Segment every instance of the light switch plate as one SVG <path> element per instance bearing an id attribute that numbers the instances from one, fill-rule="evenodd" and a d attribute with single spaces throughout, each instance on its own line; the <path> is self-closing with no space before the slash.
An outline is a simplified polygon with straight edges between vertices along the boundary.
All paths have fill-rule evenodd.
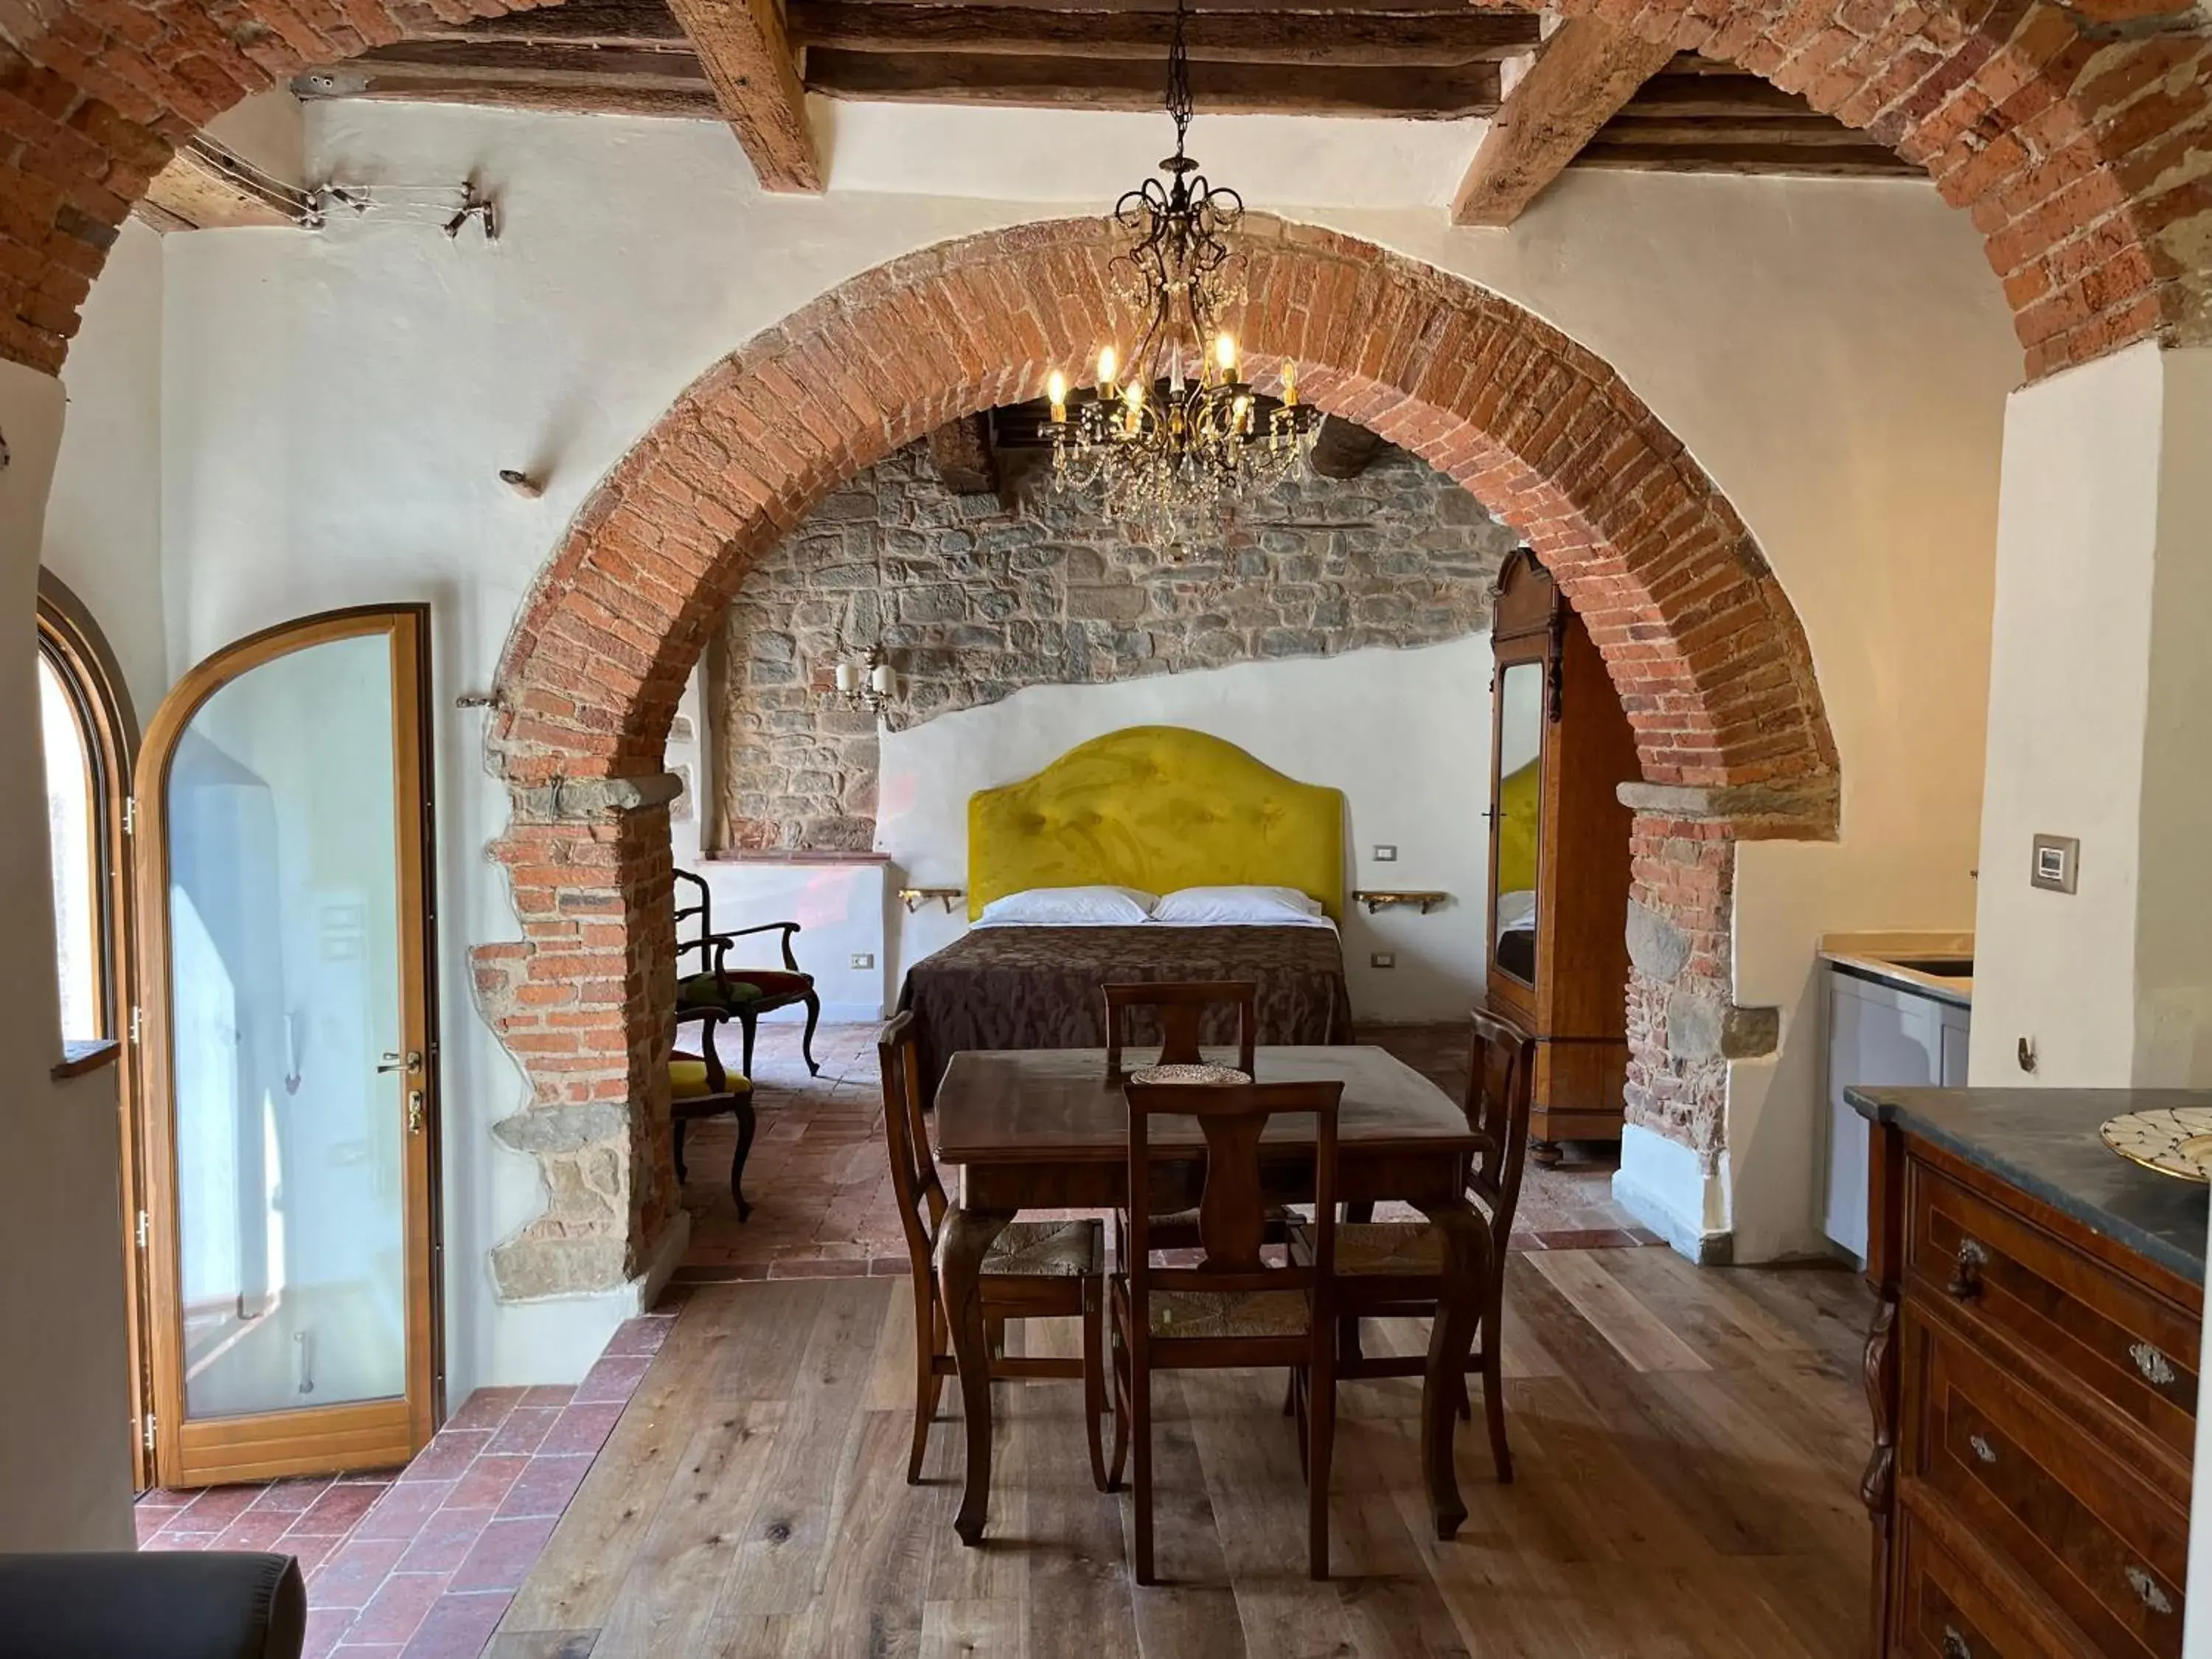
<path id="1" fill-rule="evenodd" d="M 1372 860 L 1378 863 L 1396 862 L 1398 855 L 1398 848 L 1394 844 L 1376 844 L 1372 848 Z"/>
<path id="2" fill-rule="evenodd" d="M 2079 838 L 2038 834 L 2033 836 L 2031 884 L 2035 888 L 2069 894 L 2076 892 L 2080 846 Z"/>
<path id="3" fill-rule="evenodd" d="M 1378 969 L 1395 969 L 1395 954 L 1390 952 L 1378 952 L 1370 953 L 1370 967 Z"/>
<path id="4" fill-rule="evenodd" d="M 851 969 L 856 970 L 873 969 L 875 963 L 875 956 L 872 953 L 856 952 L 850 955 L 849 964 Z"/>

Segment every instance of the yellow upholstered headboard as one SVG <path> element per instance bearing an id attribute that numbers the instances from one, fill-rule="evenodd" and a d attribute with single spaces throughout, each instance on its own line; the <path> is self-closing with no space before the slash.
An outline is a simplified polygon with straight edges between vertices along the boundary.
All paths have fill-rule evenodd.
<path id="1" fill-rule="evenodd" d="M 1295 888 L 1322 902 L 1330 917 L 1340 919 L 1344 905 L 1345 802 L 1341 791 L 1288 779 L 1231 743 L 1195 731 L 1172 726 L 1135 726 L 1081 744 L 1029 779 L 972 795 L 969 812 L 969 914 L 972 921 L 993 899 L 1031 888 L 1113 883 L 1163 894 L 1194 885 L 1263 884 Z"/>

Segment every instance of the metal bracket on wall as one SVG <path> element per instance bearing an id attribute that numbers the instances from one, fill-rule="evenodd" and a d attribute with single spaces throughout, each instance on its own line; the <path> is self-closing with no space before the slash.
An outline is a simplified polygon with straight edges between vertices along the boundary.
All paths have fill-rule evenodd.
<path id="1" fill-rule="evenodd" d="M 957 887 L 907 887 L 898 890 L 897 896 L 909 914 L 915 913 L 923 903 L 933 899 L 941 901 L 947 915 L 953 913 L 955 902 L 965 896 L 964 889 Z"/>
<path id="2" fill-rule="evenodd" d="M 1355 902 L 1364 904 L 1370 916 L 1383 908 L 1418 906 L 1422 915 L 1428 915 L 1432 908 L 1447 903 L 1451 896 L 1449 892 L 1433 890 L 1355 890 L 1352 896 Z"/>

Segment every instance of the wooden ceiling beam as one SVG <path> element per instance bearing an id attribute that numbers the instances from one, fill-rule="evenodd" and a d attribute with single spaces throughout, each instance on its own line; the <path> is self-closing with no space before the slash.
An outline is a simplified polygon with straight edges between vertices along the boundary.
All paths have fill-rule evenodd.
<path id="1" fill-rule="evenodd" d="M 434 22 L 410 38 L 417 40 L 501 40 L 586 45 L 610 44 L 689 44 L 683 29 L 664 0 L 566 0 L 562 3 L 456 23 Z"/>
<path id="2" fill-rule="evenodd" d="M 807 118 L 804 91 L 777 0 L 670 0 L 670 9 L 691 41 L 723 111 L 766 191 L 786 193 L 821 193 L 827 176 Z"/>
<path id="3" fill-rule="evenodd" d="M 1671 45 L 1652 43 L 1589 15 L 1561 23 L 1498 111 L 1455 196 L 1451 218 L 1457 225 L 1510 226 L 1650 79 L 1674 58 Z"/>
<path id="4" fill-rule="evenodd" d="M 1133 58 L 1164 62 L 1173 34 L 1172 15 L 1156 11 L 1068 11 L 963 5 L 885 3 L 884 0 L 791 0 L 787 26 L 793 42 L 811 50 Z M 1540 21 L 1533 13 L 1469 10 L 1462 13 L 1401 15 L 1309 13 L 1195 14 L 1188 20 L 1188 50 L 1195 61 L 1384 66 L 1449 66 L 1532 51 L 1539 42 Z"/>
<path id="5" fill-rule="evenodd" d="M 864 100 L 1149 110 L 1159 107 L 1163 91 L 1158 66 L 1146 60 L 942 52 L 860 52 L 812 47 L 807 56 L 807 85 L 825 96 Z M 1194 65 L 1191 81 L 1198 108 L 1208 112 L 1297 112 L 1444 118 L 1488 114 L 1498 106 L 1498 67 L 1494 62 L 1480 61 L 1443 69 L 1219 63 Z"/>

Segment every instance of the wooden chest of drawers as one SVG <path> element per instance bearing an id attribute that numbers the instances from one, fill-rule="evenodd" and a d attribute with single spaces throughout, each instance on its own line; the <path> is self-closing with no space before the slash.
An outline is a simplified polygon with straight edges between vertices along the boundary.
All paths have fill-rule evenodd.
<path id="1" fill-rule="evenodd" d="M 2202 1302 L 2202 1283 L 1900 1121 L 1874 1124 L 1869 1278 L 1881 1299 L 1865 1364 L 1876 1440 L 1862 1490 L 1875 1532 L 1872 1653 L 1922 1659 L 2180 1659 Z M 2154 1206 L 2185 1201 L 2179 1190 L 2149 1194 Z"/>

